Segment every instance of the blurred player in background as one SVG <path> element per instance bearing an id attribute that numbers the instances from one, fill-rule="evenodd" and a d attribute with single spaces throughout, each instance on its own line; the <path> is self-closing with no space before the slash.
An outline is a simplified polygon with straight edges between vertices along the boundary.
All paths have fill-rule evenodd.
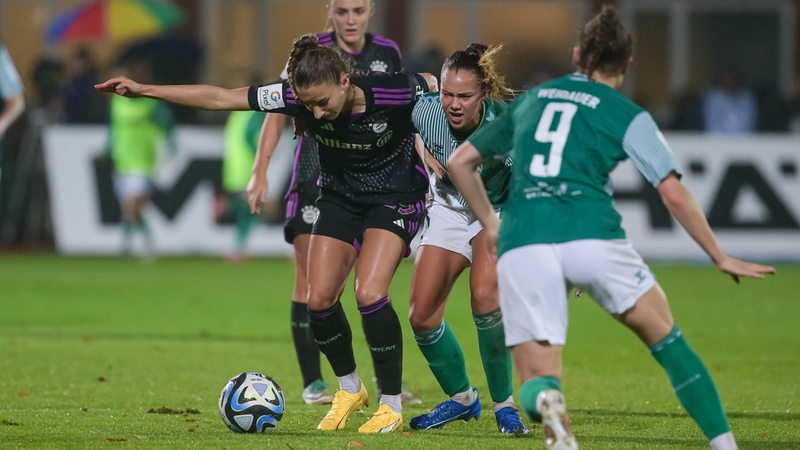
<path id="1" fill-rule="evenodd" d="M 463 351 L 453 331 L 444 320 L 445 307 L 452 287 L 462 272 L 470 266 L 470 303 L 477 330 L 480 353 L 488 384 L 498 428 L 502 433 L 528 433 L 513 403 L 512 365 L 510 351 L 506 346 L 501 312 L 498 301 L 496 267 L 493 254 L 489 253 L 480 223 L 471 213 L 447 175 L 447 160 L 459 144 L 482 125 L 494 121 L 508 106 L 503 100 L 513 95 L 495 68 L 495 56 L 499 50 L 482 44 L 473 44 L 452 54 L 442 66 L 440 93 L 425 94 L 415 105 L 412 118 L 426 149 L 426 160 L 432 169 L 428 202 L 428 225 L 422 236 L 414 267 L 410 303 L 410 320 L 416 342 L 443 390 L 451 398 L 434 407 L 430 412 L 411 419 L 410 426 L 415 429 L 439 428 L 452 421 L 477 419 L 481 411 L 481 402 L 468 377 Z M 481 175 L 490 193 L 494 208 L 497 212 L 507 193 L 511 159 L 492 161 L 482 166 Z"/>
<path id="2" fill-rule="evenodd" d="M 228 89 L 207 85 L 147 85 L 122 77 L 113 78 L 96 86 L 99 90 L 125 96 L 155 98 L 187 106 L 212 110 L 263 110 L 288 114 L 301 120 L 309 135 L 319 142 L 320 178 L 319 215 L 313 226 L 308 258 L 308 304 L 311 329 L 321 352 L 325 354 L 340 384 L 330 409 L 317 427 L 321 430 L 339 430 L 345 428 L 350 415 L 367 405 L 369 397 L 356 368 L 351 329 L 339 299 L 351 270 L 355 269 L 354 288 L 363 328 L 382 390 L 377 411 L 357 430 L 362 433 L 383 433 L 403 430 L 401 387 L 403 351 L 402 327 L 389 298 L 389 286 L 401 260 L 410 254 L 410 244 L 426 215 L 424 200 L 429 182 L 415 145 L 411 112 L 418 97 L 437 88 L 436 78 L 430 74 L 408 73 L 360 75 L 352 69 L 349 59 L 336 50 L 319 44 L 315 35 L 304 35 L 295 41 L 287 68 L 289 79 L 265 85 Z"/>
<path id="3" fill-rule="evenodd" d="M 318 215 L 316 201 L 319 194 L 319 164 L 317 142 L 299 135 L 289 189 L 286 198 L 286 221 L 284 231 L 285 241 L 293 245 L 295 258 L 295 284 L 292 296 L 290 320 L 294 345 L 304 384 L 303 401 L 308 404 L 331 403 L 333 398 L 322 378 L 319 350 L 309 327 L 309 316 L 307 304 L 307 258 L 312 226 Z M 385 37 L 367 32 L 370 19 L 374 14 L 374 3 L 370 0 L 332 0 L 326 5 L 328 20 L 326 31 L 317 35 L 320 44 L 337 49 L 351 58 L 354 67 L 361 72 L 384 72 L 391 73 L 403 70 L 400 50 L 395 42 Z M 269 112 L 264 121 L 258 152 L 247 189 L 248 200 L 252 212 L 260 212 L 261 203 L 266 202 L 268 187 L 266 172 L 272 155 L 287 123 L 287 115 Z M 420 403 L 411 393 L 403 389 L 403 399 L 405 403 Z M 285 68 L 280 79 L 289 79 Z"/>
<path id="4" fill-rule="evenodd" d="M 572 58 L 579 72 L 544 83 L 518 98 L 504 115 L 468 138 L 449 160 L 451 178 L 485 228 L 487 239 L 498 252 L 498 281 L 507 341 L 512 351 L 522 384 L 519 402 L 532 419 L 544 422 L 546 446 L 550 449 L 578 449 L 569 425 L 565 400 L 561 391 L 562 353 L 566 338 L 568 286 L 576 286 L 589 294 L 598 304 L 629 328 L 646 344 L 653 356 L 665 370 L 677 396 L 708 439 L 713 450 L 737 449 L 720 397 L 705 365 L 690 347 L 674 321 L 666 296 L 646 264 L 625 237 L 619 213 L 614 208 L 608 176 L 619 162 L 629 158 L 658 191 L 665 206 L 720 270 L 738 282 L 740 277 L 762 278 L 775 269 L 729 257 L 720 247 L 698 203 L 680 181 L 681 170 L 651 115 L 617 92 L 632 61 L 632 39 L 612 7 L 606 6 L 583 27 Z M 514 165 L 501 225 L 476 170 L 482 162 L 506 157 L 510 150 Z"/>
<path id="5" fill-rule="evenodd" d="M 254 162 L 265 113 L 258 111 L 234 111 L 229 114 L 226 123 L 224 133 L 224 146 L 222 181 L 222 186 L 225 193 L 225 212 L 232 214 L 235 221 L 235 238 L 233 250 L 225 256 L 227 261 L 235 262 L 247 260 L 246 244 L 253 222 L 258 218 L 251 213 L 247 200 L 246 189 Z M 254 76 L 248 80 L 254 84 L 262 81 Z"/>
<path id="6" fill-rule="evenodd" d="M 144 217 L 144 209 L 149 200 L 152 187 L 152 182 L 157 167 L 159 147 L 165 142 L 169 152 L 174 154 L 176 150 L 174 134 L 174 122 L 168 105 L 153 99 L 113 96 L 110 105 L 110 138 L 107 148 L 110 153 L 115 173 L 114 184 L 122 212 L 122 254 L 130 254 L 134 249 L 134 235 L 141 235 L 144 244 L 142 257 L 151 258 L 155 255 L 154 240 L 150 228 Z M 146 82 L 152 82 L 152 69 L 146 60 L 136 59 L 125 62 L 124 73 Z"/>

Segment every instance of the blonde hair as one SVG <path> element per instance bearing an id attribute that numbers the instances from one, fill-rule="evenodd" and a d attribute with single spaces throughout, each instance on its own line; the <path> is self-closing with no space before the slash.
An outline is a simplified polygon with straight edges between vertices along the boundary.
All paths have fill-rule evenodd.
<path id="1" fill-rule="evenodd" d="M 496 70 L 496 57 L 502 49 L 502 45 L 490 46 L 479 43 L 473 43 L 463 50 L 458 50 L 445 60 L 442 67 L 442 73 L 449 70 L 469 70 L 476 74 L 483 93 L 487 98 L 494 100 L 506 100 L 513 96 L 515 92 L 506 83 L 504 77 Z"/>

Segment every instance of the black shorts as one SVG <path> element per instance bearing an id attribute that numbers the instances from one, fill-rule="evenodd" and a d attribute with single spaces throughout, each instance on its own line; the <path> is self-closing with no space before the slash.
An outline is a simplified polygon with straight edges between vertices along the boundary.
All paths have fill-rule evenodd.
<path id="1" fill-rule="evenodd" d="M 380 205 L 358 203 L 338 196 L 323 193 L 317 201 L 319 212 L 318 220 L 314 224 L 312 234 L 327 236 L 338 239 L 353 245 L 359 251 L 363 238 L 364 229 L 374 228 L 387 230 L 401 237 L 406 244 L 406 256 L 410 255 L 410 244 L 423 223 L 427 214 L 425 203 L 423 197 L 404 203 L 399 203 L 392 205 Z"/>
<path id="2" fill-rule="evenodd" d="M 292 191 L 287 194 L 286 219 L 284 229 L 284 238 L 287 243 L 292 244 L 295 237 L 301 234 L 310 234 L 314 223 L 319 215 L 319 210 L 316 205 L 318 192 L 311 193 L 303 191 Z"/>

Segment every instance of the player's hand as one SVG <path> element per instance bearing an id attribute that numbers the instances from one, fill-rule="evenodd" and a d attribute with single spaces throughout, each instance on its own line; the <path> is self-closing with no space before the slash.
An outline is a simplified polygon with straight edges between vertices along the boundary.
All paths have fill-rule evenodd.
<path id="1" fill-rule="evenodd" d="M 767 275 L 775 274 L 775 269 L 770 266 L 744 261 L 727 255 L 715 264 L 723 272 L 731 276 L 737 284 L 740 282 L 740 277 L 748 277 L 752 278 L 763 279 Z"/>
<path id="2" fill-rule="evenodd" d="M 252 214 L 259 214 L 261 211 L 261 207 L 266 203 L 268 187 L 268 181 L 266 176 L 258 176 L 253 173 L 247 185 L 246 191 L 247 200 Z"/>
<path id="3" fill-rule="evenodd" d="M 141 96 L 142 86 L 131 79 L 124 77 L 115 77 L 94 86 L 96 89 L 102 92 L 115 93 L 124 97 L 135 98 Z"/>

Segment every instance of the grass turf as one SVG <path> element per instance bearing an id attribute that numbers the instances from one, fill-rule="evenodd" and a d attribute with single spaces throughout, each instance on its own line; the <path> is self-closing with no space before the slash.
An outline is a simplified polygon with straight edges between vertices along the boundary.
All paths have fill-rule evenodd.
<path id="1" fill-rule="evenodd" d="M 0 260 L 0 448 L 219 448 L 340 449 L 351 446 L 381 449 L 543 448 L 540 427 L 532 423 L 530 436 L 515 438 L 498 434 L 488 399 L 480 421 L 451 424 L 440 430 L 367 437 L 354 432 L 367 416 L 355 415 L 345 431 L 325 434 L 314 429 L 327 407 L 304 405 L 299 397 L 302 387 L 291 341 L 288 321 L 293 272 L 291 260 L 259 259 L 235 266 L 212 258 L 166 258 L 147 265 L 131 259 L 76 258 L 47 255 L 1 255 Z M 670 298 L 676 320 L 713 375 L 742 449 L 800 449 L 800 382 L 800 335 L 794 329 L 800 318 L 800 266 L 780 265 L 778 275 L 764 281 L 745 280 L 739 287 L 708 265 L 654 265 L 654 271 Z M 705 439 L 674 397 L 664 373 L 637 339 L 584 296 L 571 301 L 569 341 L 565 351 L 565 387 L 575 431 L 582 449 L 677 449 L 708 448 Z M 248 369 L 270 374 L 282 385 L 288 406 L 278 429 L 267 435 L 232 434 L 220 420 L 216 405 L 220 389 L 230 377 Z M 445 399 L 416 346 L 406 322 L 411 261 L 402 264 L 391 288 L 393 303 L 404 326 L 406 383 L 425 402 L 404 410 L 405 421 Z M 478 355 L 476 335 L 468 306 L 468 287 L 465 278 L 456 285 L 446 316 L 462 342 L 473 384 L 489 399 Z M 353 328 L 357 363 L 373 401 L 366 414 L 376 409 L 372 371 L 349 284 L 344 303 Z M 335 386 L 335 378 L 323 359 L 324 377 Z"/>

